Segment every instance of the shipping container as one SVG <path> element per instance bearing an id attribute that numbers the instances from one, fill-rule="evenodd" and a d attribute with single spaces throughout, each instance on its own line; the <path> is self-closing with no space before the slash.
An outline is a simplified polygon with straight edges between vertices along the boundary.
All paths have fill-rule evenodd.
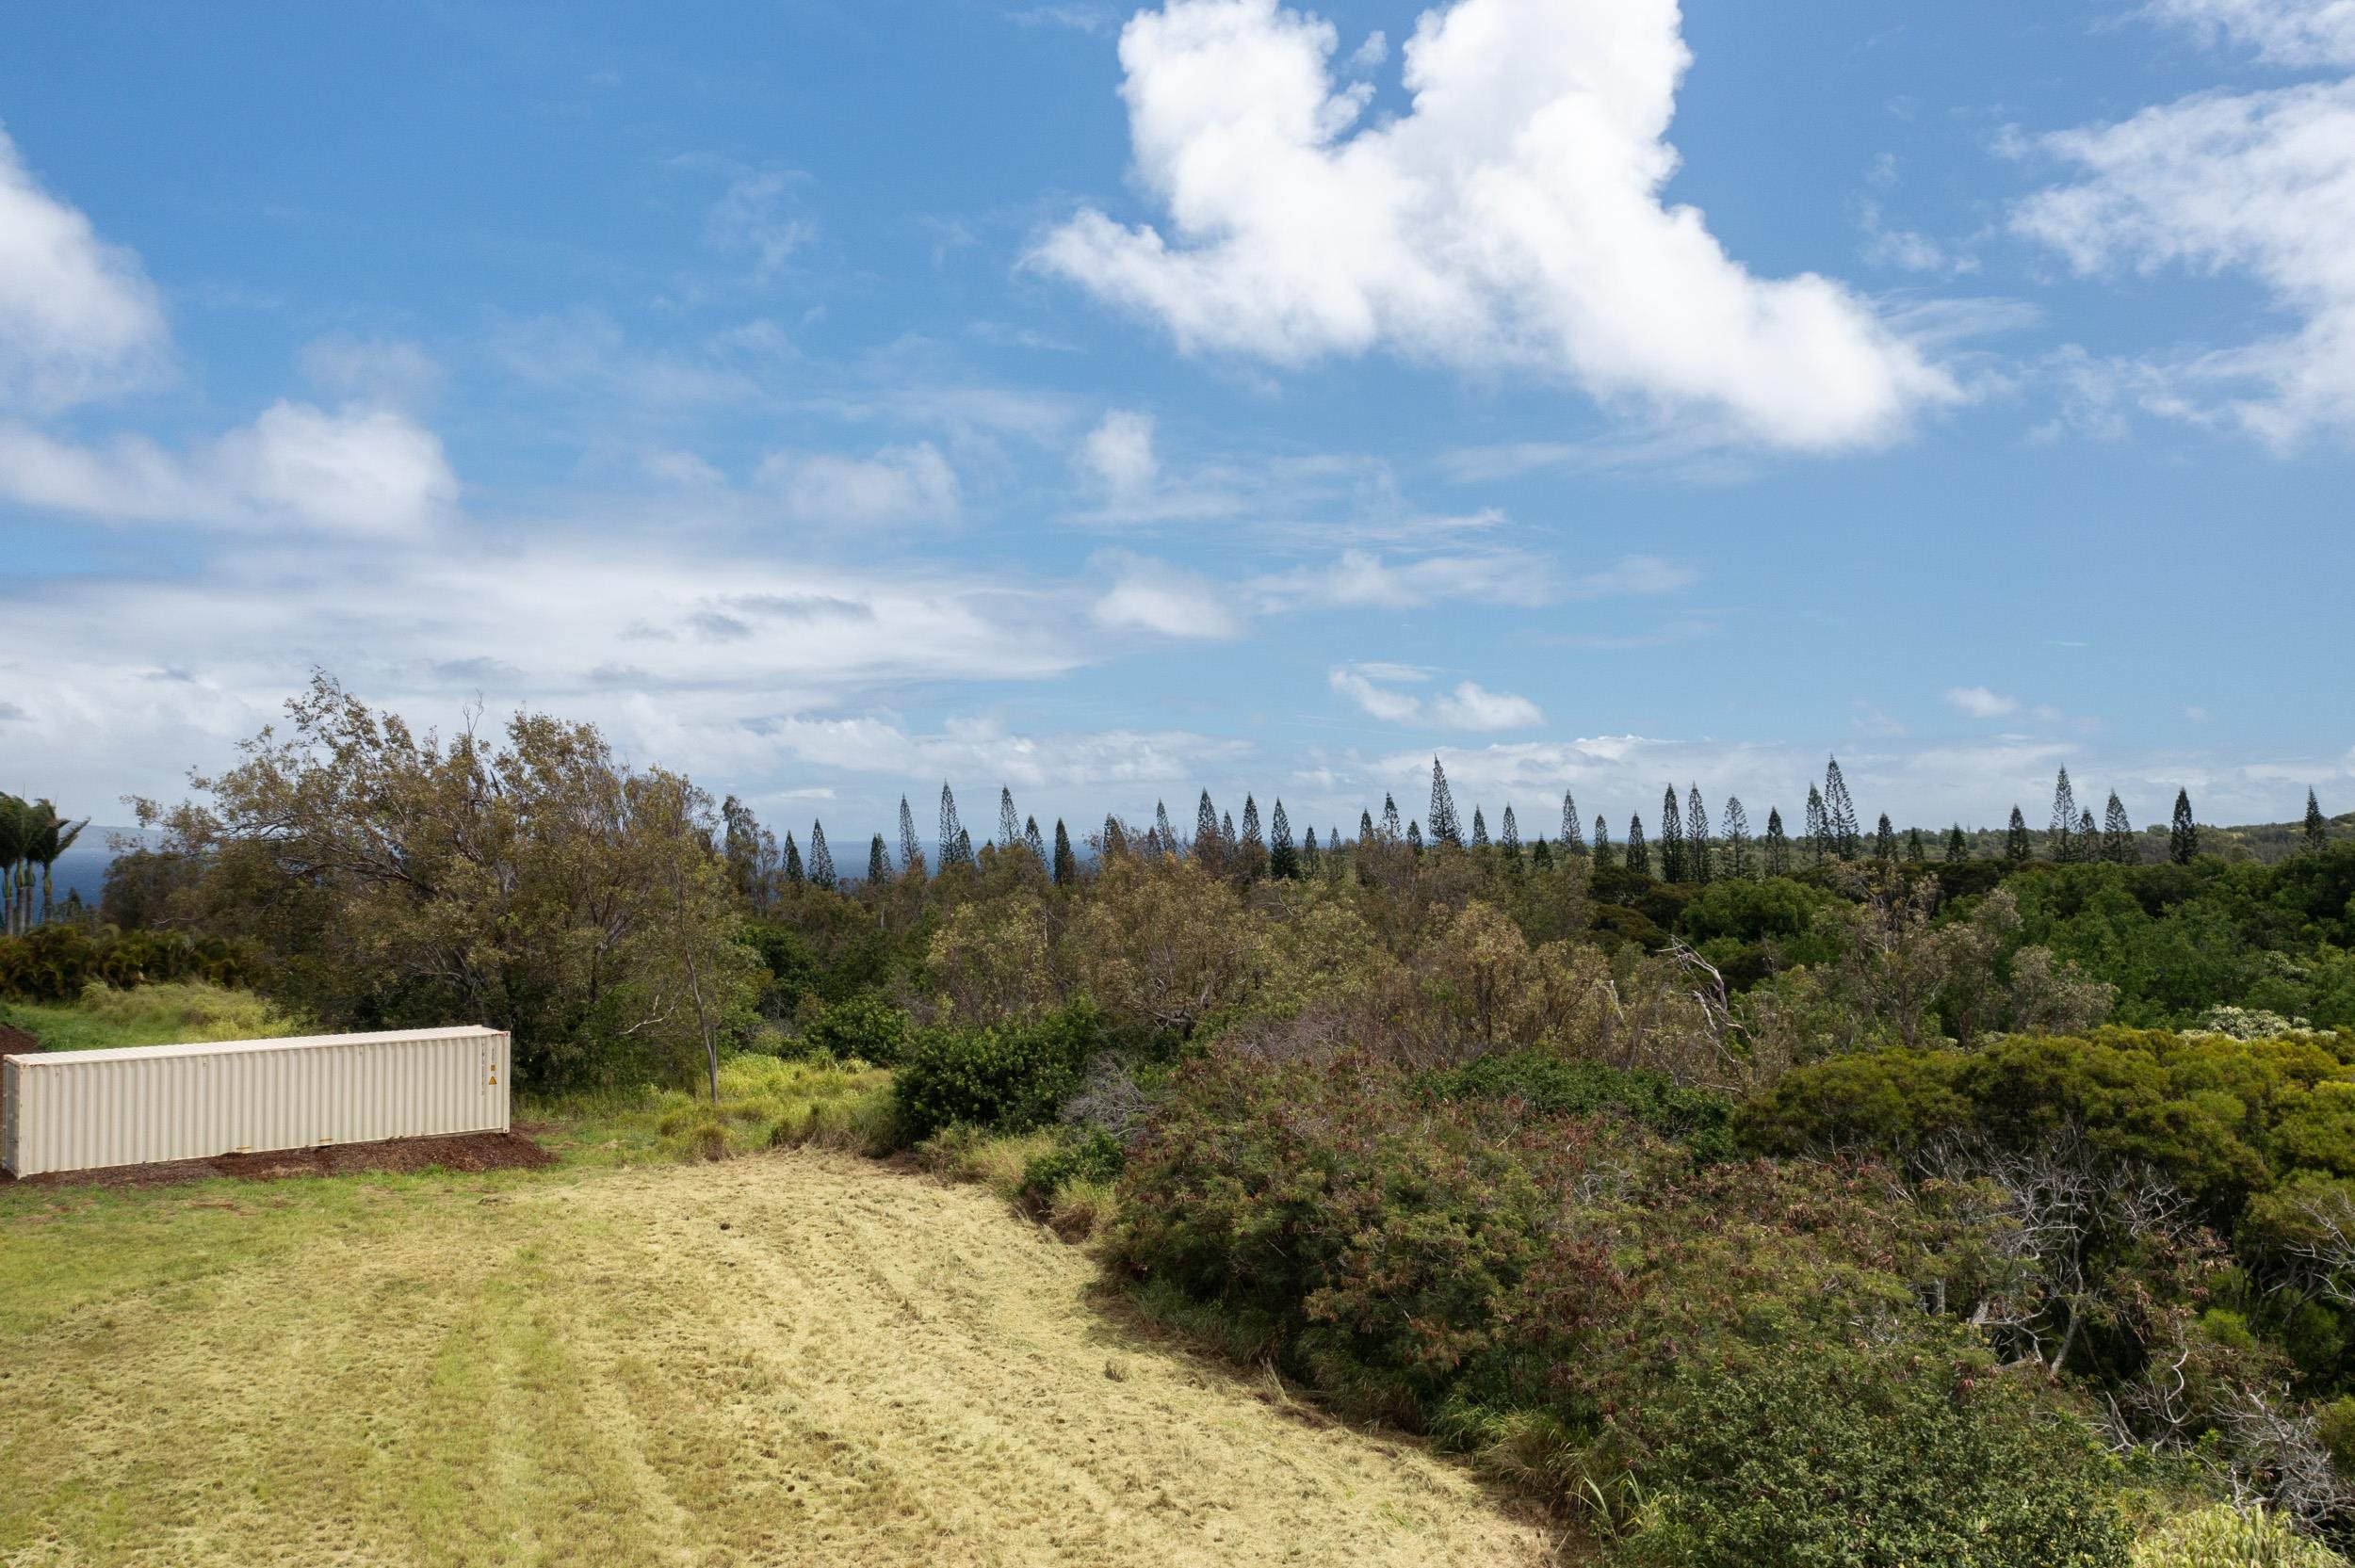
<path id="1" fill-rule="evenodd" d="M 18 1176 L 413 1137 L 507 1130 L 510 1117 L 510 1037 L 500 1030 L 464 1026 L 146 1047 L 14 1055 L 0 1059 L 0 1165 Z"/>

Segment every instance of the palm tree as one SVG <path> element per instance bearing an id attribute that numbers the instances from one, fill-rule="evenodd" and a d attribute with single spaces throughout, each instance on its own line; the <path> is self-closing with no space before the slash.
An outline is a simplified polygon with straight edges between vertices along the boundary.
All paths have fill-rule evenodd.
<path id="1" fill-rule="evenodd" d="M 59 816 L 52 802 L 43 799 L 33 809 L 33 840 L 26 852 L 27 861 L 40 864 L 41 922 L 45 925 L 51 916 L 53 906 L 53 865 L 89 825 L 89 818 L 69 823 Z"/>
<path id="2" fill-rule="evenodd" d="M 33 827 L 32 809 L 27 802 L 12 795 L 0 794 L 0 934 L 15 935 L 19 929 L 19 908 L 18 869 L 27 859 Z"/>

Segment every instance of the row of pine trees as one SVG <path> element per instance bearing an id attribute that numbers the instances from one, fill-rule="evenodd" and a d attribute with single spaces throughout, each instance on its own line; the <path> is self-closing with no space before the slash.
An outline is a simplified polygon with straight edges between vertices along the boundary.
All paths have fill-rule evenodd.
<path id="1" fill-rule="evenodd" d="M 1631 816 L 1624 841 L 1614 844 L 1606 817 L 1597 815 L 1588 829 L 1571 792 L 1563 796 L 1558 837 L 1524 840 L 1514 806 L 1505 805 L 1494 837 L 1478 804 L 1465 828 L 1441 762 L 1434 758 L 1428 813 L 1404 822 L 1394 798 L 1386 794 L 1380 816 L 1363 810 L 1355 841 L 1332 826 L 1322 841 L 1313 825 L 1299 838 L 1280 798 L 1263 825 L 1255 796 L 1246 796 L 1240 823 L 1202 791 L 1191 836 L 1181 837 L 1162 802 L 1142 826 L 1109 814 L 1089 846 L 1094 856 L 1186 857 L 1243 875 L 1291 878 L 1315 870 L 1325 854 L 1348 849 L 1402 849 L 1412 855 L 1441 847 L 1488 851 L 1515 868 L 1549 869 L 1567 855 L 1681 883 L 1786 874 L 1801 865 L 1841 861 L 1927 862 L 1932 846 L 1919 827 L 1899 835 L 1886 813 L 1865 831 L 1836 757 L 1829 758 L 1823 782 L 1810 786 L 1800 835 L 1790 835 L 1778 808 L 1769 808 L 1762 832 L 1755 833 L 1740 797 L 1728 797 L 1714 825 L 1697 784 L 1681 798 L 1668 785 L 1650 833 L 1640 814 Z M 805 850 L 789 831 L 780 848 L 736 797 L 723 804 L 727 859 L 747 889 L 780 881 L 833 886 L 842 880 L 820 821 L 812 823 Z M 2066 768 L 2059 768 L 2043 849 L 2052 861 L 2135 863 L 2142 859 L 2141 841 L 2117 791 L 2109 792 L 2101 823 L 2079 802 Z M 1010 787 L 1001 787 L 994 846 L 1001 853 L 1023 849 L 1061 884 L 1080 875 L 1080 859 L 1064 821 L 1055 821 L 1050 843 L 1034 817 L 1018 814 Z M 870 839 L 865 874 L 873 882 L 930 870 L 910 803 L 903 795 L 899 810 L 897 855 L 880 832 Z M 978 864 L 975 843 L 960 817 L 952 788 L 943 782 L 934 841 L 941 871 Z M 2178 790 L 2168 837 L 2168 858 L 2187 865 L 2199 852 L 2199 833 L 2187 790 Z M 2021 807 L 2013 806 L 2004 839 L 2004 857 L 2016 863 L 2035 858 L 2038 847 Z M 1973 841 L 1957 822 L 1943 835 L 1942 859 L 1972 859 Z M 2312 789 L 2303 831 L 2311 848 L 2321 848 L 2329 830 Z"/>

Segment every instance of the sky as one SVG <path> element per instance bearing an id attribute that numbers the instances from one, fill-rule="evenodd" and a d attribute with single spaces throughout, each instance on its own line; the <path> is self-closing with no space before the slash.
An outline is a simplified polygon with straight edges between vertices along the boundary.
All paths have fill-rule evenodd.
<path id="1" fill-rule="evenodd" d="M 1389 792 L 1420 816 L 1437 755 L 1464 808 L 1555 832 L 1565 791 L 1615 825 L 1689 785 L 1796 820 L 1808 783 L 1836 752 L 1868 822 L 1999 824 L 2018 801 L 2039 825 L 2056 768 L 2150 823 L 2187 786 L 2207 821 L 2355 808 L 2355 0 L 2005 0 L 1899 10 L 1860 0 L 1456 0 L 1453 5 L 783 0 L 755 5 L 86 4 L 14 10 L 0 55 L 0 786 L 106 822 L 224 765 L 318 669 L 424 728 L 529 709 L 596 721 L 631 763 L 669 766 L 787 828 L 853 845 L 952 783 L 970 823 L 992 823 L 1000 786 L 1045 823 L 1284 800 L 1296 830 L 1354 825 Z"/>

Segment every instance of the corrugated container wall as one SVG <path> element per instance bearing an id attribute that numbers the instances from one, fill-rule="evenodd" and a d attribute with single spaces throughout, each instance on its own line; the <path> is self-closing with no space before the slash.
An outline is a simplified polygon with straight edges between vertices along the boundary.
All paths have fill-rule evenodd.
<path id="1" fill-rule="evenodd" d="M 502 1031 L 467 1026 L 137 1048 L 18 1055 L 0 1059 L 0 1165 L 18 1176 L 256 1152 L 433 1135 L 506 1130 L 510 1115 L 510 1037 Z"/>

